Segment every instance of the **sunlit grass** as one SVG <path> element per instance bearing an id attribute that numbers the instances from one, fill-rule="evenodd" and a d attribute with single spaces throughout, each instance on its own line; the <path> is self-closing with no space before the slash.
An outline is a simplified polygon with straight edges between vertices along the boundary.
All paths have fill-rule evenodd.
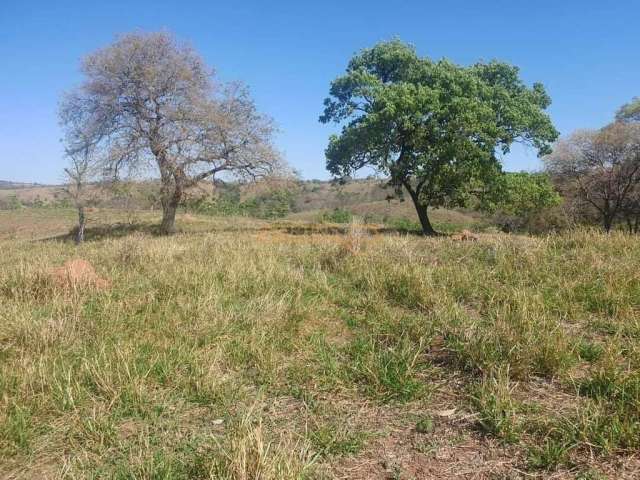
<path id="1" fill-rule="evenodd" d="M 394 412 L 395 421 L 414 430 L 417 419 L 430 419 L 420 435 L 428 435 L 441 424 L 436 412 L 444 397 L 466 422 L 450 423 L 455 435 L 478 435 L 516 448 L 522 455 L 514 466 L 531 472 L 599 462 L 630 455 L 640 447 L 640 245 L 635 237 L 582 231 L 544 239 L 486 234 L 477 243 L 394 235 L 327 234 L 291 235 L 264 225 L 239 232 L 232 221 L 183 220 L 183 224 L 197 231 L 163 239 L 143 230 L 117 238 L 103 237 L 77 248 L 61 241 L 0 240 L 0 476 L 67 478 L 326 478 L 343 459 L 360 455 L 389 433 L 376 411 Z M 109 290 L 82 288 L 67 292 L 50 281 L 48 270 L 78 256 L 92 262 L 98 274 L 112 281 Z"/>

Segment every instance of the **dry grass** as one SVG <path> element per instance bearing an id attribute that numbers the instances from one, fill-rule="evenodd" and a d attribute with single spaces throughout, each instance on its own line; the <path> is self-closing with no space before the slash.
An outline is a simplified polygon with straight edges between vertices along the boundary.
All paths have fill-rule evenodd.
<path id="1" fill-rule="evenodd" d="M 69 242 L 27 240 L 39 236 L 33 216 L 11 218 L 23 234 L 0 243 L 0 478 L 235 479 L 363 478 L 639 478 L 637 454 L 640 443 L 640 245 L 635 237 L 581 231 L 556 237 L 534 238 L 484 234 L 474 243 L 394 235 L 370 235 L 357 223 L 342 234 L 289 234 L 277 225 L 240 220 L 182 217 L 179 224 L 189 232 L 162 239 L 146 228 L 105 230 L 78 249 Z M 107 289 L 75 288 L 71 295 L 52 280 L 49 271 L 74 258 L 86 259 L 111 286 Z M 66 232 L 64 212 L 58 228 Z M 152 224 L 150 216 L 135 220 Z"/>

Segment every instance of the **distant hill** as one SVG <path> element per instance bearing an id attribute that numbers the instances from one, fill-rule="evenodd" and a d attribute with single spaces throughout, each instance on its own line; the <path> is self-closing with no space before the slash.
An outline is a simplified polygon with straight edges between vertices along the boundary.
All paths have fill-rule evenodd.
<path id="1" fill-rule="evenodd" d="M 3 180 L 0 180 L 0 189 L 7 189 L 28 188 L 42 186 L 38 184 L 29 183 L 15 182 Z"/>
<path id="2" fill-rule="evenodd" d="M 330 181 L 310 180 L 287 182 L 280 186 L 294 191 L 294 199 L 289 219 L 315 221 L 326 212 L 339 208 L 360 216 L 373 223 L 386 221 L 386 219 L 402 219 L 417 222 L 415 209 L 410 199 L 402 201 L 393 197 L 394 190 L 387 186 L 383 179 L 354 179 L 342 185 Z M 66 198 L 60 186 L 19 183 L 0 180 L 0 211 L 12 196 L 26 206 L 31 206 L 41 203 L 49 204 L 60 201 Z M 94 198 L 99 206 L 115 208 L 138 208 L 142 209 L 159 208 L 157 201 L 151 202 L 151 198 L 156 197 L 159 186 L 155 181 L 129 183 L 128 194 L 113 195 L 106 192 L 98 192 Z M 247 200 L 277 185 L 262 183 L 239 186 L 233 183 L 212 185 L 211 182 L 204 182 L 191 192 L 196 196 L 213 193 L 219 195 L 238 188 L 239 199 Z M 430 212 L 433 220 L 440 224 L 461 225 L 465 228 L 483 220 L 483 216 L 476 212 L 460 210 L 434 209 Z"/>

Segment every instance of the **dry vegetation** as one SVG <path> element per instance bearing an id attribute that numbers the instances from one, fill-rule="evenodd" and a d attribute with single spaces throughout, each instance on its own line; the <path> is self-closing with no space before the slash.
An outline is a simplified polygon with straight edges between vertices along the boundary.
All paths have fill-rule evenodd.
<path id="1" fill-rule="evenodd" d="M 180 216 L 177 223 L 186 231 L 170 238 L 153 236 L 154 213 L 128 220 L 111 212 L 94 213 L 84 246 L 53 238 L 69 229 L 72 212 L 42 214 L 21 210 L 0 215 L 0 478 L 232 479 L 367 478 L 582 478 L 639 478 L 640 432 L 640 250 L 637 237 L 584 231 L 540 238 L 485 234 L 473 242 L 392 234 L 371 235 L 367 226 L 355 223 L 342 234 L 292 234 L 280 224 L 244 219 Z M 106 286 L 58 283 L 51 272 L 76 257 L 89 261 Z M 108 217 L 115 228 L 98 228 Z"/>

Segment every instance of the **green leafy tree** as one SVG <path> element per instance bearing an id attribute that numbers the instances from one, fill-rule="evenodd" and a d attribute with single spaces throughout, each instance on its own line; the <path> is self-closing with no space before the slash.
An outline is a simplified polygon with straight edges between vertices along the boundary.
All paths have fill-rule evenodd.
<path id="1" fill-rule="evenodd" d="M 242 201 L 240 189 L 237 184 L 225 187 L 217 197 L 207 195 L 190 200 L 186 202 L 187 209 L 195 212 L 213 215 L 232 216 L 236 215 L 267 219 L 282 218 L 294 210 L 296 193 L 288 188 L 279 188 L 268 190 Z"/>
<path id="2" fill-rule="evenodd" d="M 562 199 L 554 187 L 548 175 L 543 173 L 511 172 L 498 177 L 495 185 L 481 197 L 481 209 L 497 214 L 501 221 L 503 228 L 510 230 L 523 227 L 529 223 L 534 216 L 549 208 L 559 205 Z"/>
<path id="3" fill-rule="evenodd" d="M 435 235 L 427 213 L 428 207 L 465 206 L 474 193 L 483 189 L 483 185 L 501 175 L 500 152 L 506 153 L 515 140 L 537 147 L 540 154 L 546 154 L 558 134 L 545 111 L 551 100 L 540 83 L 528 88 L 520 78 L 517 67 L 496 61 L 463 67 L 446 60 L 435 61 L 417 56 L 414 48 L 397 40 L 381 43 L 356 55 L 349 63 L 345 74 L 332 81 L 321 122 L 335 122 L 343 125 L 341 134 L 331 136 L 326 152 L 328 170 L 336 177 L 345 177 L 364 167 L 370 167 L 387 176 L 399 196 L 406 190 L 414 203 L 424 234 Z"/>
<path id="4" fill-rule="evenodd" d="M 295 203 L 295 193 L 285 188 L 279 188 L 264 193 L 255 197 L 255 205 L 254 209 L 251 213 L 258 218 L 273 219 L 284 217 L 292 211 Z"/>
<path id="5" fill-rule="evenodd" d="M 616 120 L 624 122 L 640 122 L 640 97 L 634 97 L 630 102 L 620 107 L 616 113 Z"/>

